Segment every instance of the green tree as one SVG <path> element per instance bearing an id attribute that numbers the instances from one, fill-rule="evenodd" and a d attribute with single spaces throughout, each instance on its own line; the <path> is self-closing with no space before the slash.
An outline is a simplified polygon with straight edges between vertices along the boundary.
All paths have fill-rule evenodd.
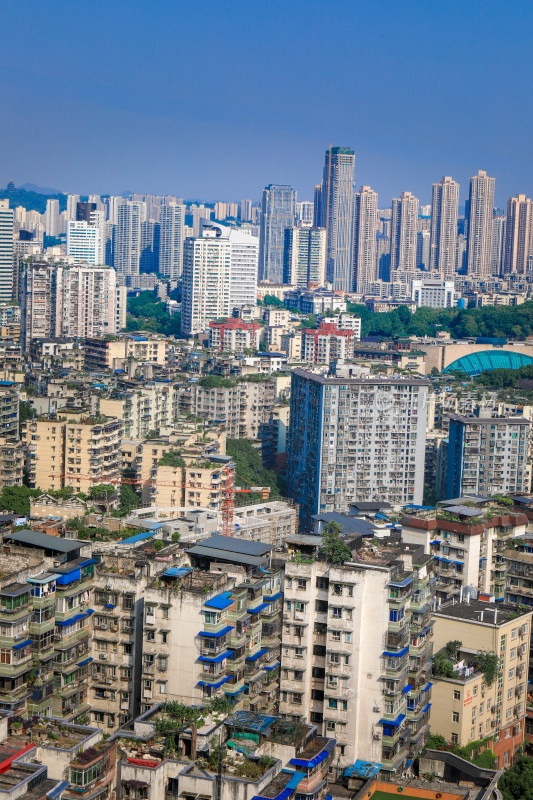
<path id="1" fill-rule="evenodd" d="M 131 486 L 127 484 L 122 484 L 120 487 L 120 498 L 119 513 L 123 516 L 127 516 L 131 511 L 139 506 L 139 498 Z"/>
<path id="2" fill-rule="evenodd" d="M 21 432 L 23 424 L 28 420 L 34 418 L 35 414 L 35 411 L 32 405 L 27 401 L 19 401 L 19 436 Z"/>
<path id="3" fill-rule="evenodd" d="M 265 295 L 263 302 L 264 306 L 284 307 L 284 302 L 275 296 L 273 295 Z"/>
<path id="4" fill-rule="evenodd" d="M 111 497 L 116 493 L 116 489 L 110 485 L 98 484 L 90 488 L 88 495 L 90 499 L 107 499 Z"/>
<path id="5" fill-rule="evenodd" d="M 322 542 L 320 552 L 325 561 L 333 565 L 339 565 L 351 560 L 352 556 L 350 548 L 341 538 L 342 527 L 334 522 L 329 522 L 325 527 L 322 536 Z"/>
<path id="6" fill-rule="evenodd" d="M 503 773 L 498 782 L 498 788 L 502 794 L 504 800 L 533 800 L 533 759 L 526 756 L 519 756 L 513 765 Z"/>
<path id="7" fill-rule="evenodd" d="M 30 499 L 40 495 L 44 492 L 38 489 L 32 489 L 26 486 L 5 486 L 0 494 L 0 509 L 8 511 L 16 514 L 25 515 L 29 515 L 30 511 Z"/>
<path id="8" fill-rule="evenodd" d="M 261 454 L 252 440 L 244 439 L 228 439 L 226 445 L 226 451 L 235 463 L 236 479 L 236 484 L 246 489 L 251 485 L 271 487 L 270 499 L 286 495 L 286 489 L 283 479 L 272 470 L 265 468 L 263 464 Z M 261 502 L 263 496 L 258 493 L 236 493 L 235 498 L 235 506 Z"/>

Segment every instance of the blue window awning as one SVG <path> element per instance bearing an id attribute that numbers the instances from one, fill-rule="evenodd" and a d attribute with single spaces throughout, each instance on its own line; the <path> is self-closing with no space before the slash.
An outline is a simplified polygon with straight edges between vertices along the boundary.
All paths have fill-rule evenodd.
<path id="1" fill-rule="evenodd" d="M 81 578 L 81 572 L 78 567 L 71 572 L 64 574 L 60 574 L 56 580 L 56 583 L 58 586 L 67 585 Z"/>
<path id="2" fill-rule="evenodd" d="M 427 712 L 430 708 L 432 704 L 431 703 L 427 703 L 422 710 L 423 713 Z"/>
<path id="3" fill-rule="evenodd" d="M 389 581 L 387 585 L 389 586 L 398 587 L 402 588 L 412 583 L 413 579 L 412 577 L 408 577 L 401 581 Z"/>
<path id="4" fill-rule="evenodd" d="M 80 667 L 84 666 L 89 663 L 93 661 L 93 659 L 94 658 L 90 657 L 76 664 L 78 665 L 76 666 Z"/>
<path id="5" fill-rule="evenodd" d="M 270 671 L 274 669 L 281 664 L 280 663 L 279 661 L 278 661 L 273 664 L 269 665 L 263 665 L 263 669 L 267 671 Z"/>
<path id="6" fill-rule="evenodd" d="M 258 659 L 263 655 L 267 653 L 269 651 L 266 649 L 260 649 L 258 652 L 250 656 L 247 656 L 245 660 L 248 662 L 254 662 Z"/>
<path id="7" fill-rule="evenodd" d="M 424 687 L 423 691 L 426 692 L 430 690 L 434 683 L 430 682 Z"/>
<path id="8" fill-rule="evenodd" d="M 94 613 L 94 609 L 88 609 L 87 611 L 79 614 L 67 620 L 61 621 L 56 621 L 56 626 L 67 626 L 77 622 L 78 621 L 87 617 Z"/>
<path id="9" fill-rule="evenodd" d="M 408 684 L 402 689 L 402 693 L 406 694 L 413 689 L 413 686 L 409 684 Z"/>
<path id="10" fill-rule="evenodd" d="M 405 718 L 406 716 L 405 714 L 401 714 L 394 720 L 380 719 L 378 724 L 384 725 L 388 725 L 394 727 L 398 727 Z"/>
<path id="11" fill-rule="evenodd" d="M 243 685 L 243 686 L 239 688 L 234 691 L 230 691 L 226 690 L 224 695 L 231 696 L 235 696 L 239 694 L 245 690 L 246 686 Z"/>
<path id="12" fill-rule="evenodd" d="M 224 676 L 221 680 L 216 683 L 206 682 L 208 681 L 199 681 L 197 685 L 198 686 L 209 686 L 213 688 L 218 688 L 222 685 L 230 680 L 232 678 L 229 676 Z"/>
<path id="13" fill-rule="evenodd" d="M 225 651 L 222 653 L 212 657 L 204 656 L 200 656 L 197 660 L 201 662 L 212 663 L 219 663 L 224 660 L 228 658 L 232 658 L 233 654 L 229 651 Z"/>
<path id="14" fill-rule="evenodd" d="M 409 646 L 407 646 L 401 650 L 396 652 L 390 651 L 385 651 L 383 652 L 383 656 L 391 657 L 395 657 L 396 658 L 401 657 L 407 654 L 409 650 Z"/>
<path id="15" fill-rule="evenodd" d="M 117 606 L 114 604 L 109 603 L 104 605 L 104 608 L 114 609 Z"/>
<path id="16" fill-rule="evenodd" d="M 31 645 L 33 640 L 29 639 L 24 641 L 13 646 L 13 650 L 19 650 L 29 645 Z"/>
<path id="17" fill-rule="evenodd" d="M 227 626 L 219 631 L 215 632 L 211 632 L 201 631 L 198 635 L 202 637 L 211 638 L 220 638 L 225 635 L 229 633 L 230 631 L 234 630 L 234 626 Z"/>
<path id="18" fill-rule="evenodd" d="M 264 599 L 270 603 L 271 603 L 283 597 L 283 593 L 278 593 L 270 597 L 265 597 Z"/>
<path id="19" fill-rule="evenodd" d="M 255 614 L 259 613 L 268 607 L 269 607 L 270 603 L 271 602 L 265 602 L 254 608 L 247 608 L 247 612 L 251 614 Z"/>

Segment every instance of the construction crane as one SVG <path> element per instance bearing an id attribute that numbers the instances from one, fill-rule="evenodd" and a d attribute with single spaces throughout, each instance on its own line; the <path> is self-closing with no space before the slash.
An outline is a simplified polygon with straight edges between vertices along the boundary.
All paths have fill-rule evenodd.
<path id="1" fill-rule="evenodd" d="M 239 493 L 261 493 L 263 501 L 267 501 L 272 487 L 266 486 L 256 486 L 242 476 L 236 475 L 242 480 L 251 485 L 246 488 L 235 486 L 233 470 L 226 466 L 221 469 L 224 474 L 222 508 L 222 534 L 229 537 L 234 531 L 234 494 Z M 195 483 L 186 484 L 175 481 L 157 481 L 153 479 L 146 480 L 119 478 L 111 476 L 96 476 L 74 473 L 67 473 L 63 474 L 50 474 L 49 477 L 65 480 L 74 480 L 81 479 L 109 485 L 121 484 L 162 486 L 213 490 L 219 487 Z"/>

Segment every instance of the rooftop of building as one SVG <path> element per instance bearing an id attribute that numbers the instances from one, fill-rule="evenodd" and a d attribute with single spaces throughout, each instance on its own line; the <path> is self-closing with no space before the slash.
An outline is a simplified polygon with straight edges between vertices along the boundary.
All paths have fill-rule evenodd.
<path id="1" fill-rule="evenodd" d="M 471 600 L 451 604 L 437 608 L 434 613 L 437 617 L 449 618 L 494 627 L 499 627 L 506 624 L 512 620 L 532 614 L 533 610 L 525 609 L 512 605 L 501 603 L 495 603 L 478 600 Z"/>
<path id="2" fill-rule="evenodd" d="M 398 385 L 430 386 L 431 382 L 427 379 L 416 376 L 407 375 L 387 376 L 378 376 L 336 377 L 321 374 L 300 368 L 296 368 L 291 372 L 298 377 L 305 378 L 314 382 L 326 385 Z"/>
<path id="3" fill-rule="evenodd" d="M 449 417 L 450 421 L 455 421 L 473 426 L 484 425 L 497 425 L 520 424 L 530 425 L 531 421 L 520 415 L 509 417 L 484 417 L 468 416 L 457 414 L 450 414 Z"/>
<path id="4" fill-rule="evenodd" d="M 85 741 L 89 740 L 99 733 L 99 729 L 90 726 L 71 724 L 55 718 L 34 716 L 29 718 L 15 717 L 11 718 L 11 733 L 8 740 L 9 747 L 24 747 L 29 743 L 45 747 L 66 750 L 74 749 Z"/>

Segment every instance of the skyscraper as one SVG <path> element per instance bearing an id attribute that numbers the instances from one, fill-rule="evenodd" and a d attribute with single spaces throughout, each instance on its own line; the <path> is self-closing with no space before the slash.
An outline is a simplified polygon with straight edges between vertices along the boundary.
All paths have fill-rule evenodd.
<path id="1" fill-rule="evenodd" d="M 353 286 L 353 255 L 352 251 L 355 153 L 350 148 L 330 146 L 326 152 L 323 178 L 319 195 L 320 217 L 320 226 L 325 228 L 327 233 L 327 280 L 333 284 L 333 289 L 343 291 L 351 291 Z"/>
<path id="2" fill-rule="evenodd" d="M 12 300 L 13 284 L 14 224 L 14 213 L 9 207 L 9 200 L 0 200 L 0 301 L 7 301 Z"/>
<path id="3" fill-rule="evenodd" d="M 403 192 L 400 197 L 392 199 L 390 280 L 393 282 L 400 277 L 399 273 L 404 276 L 408 275 L 413 276 L 416 270 L 417 236 L 417 225 L 419 205 L 419 200 L 410 192 Z"/>
<path id="4" fill-rule="evenodd" d="M 146 221 L 141 222 L 141 250 L 139 266 L 140 273 L 151 273 L 159 271 L 160 248 L 160 223 L 150 219 Z"/>
<path id="5" fill-rule="evenodd" d="M 326 251 L 326 233 L 324 228 L 298 227 L 285 229 L 284 266 L 283 283 L 297 286 L 299 288 L 306 288 L 311 285 L 320 286 L 324 285 L 325 279 Z"/>
<path id="6" fill-rule="evenodd" d="M 161 206 L 160 213 L 159 268 L 161 274 L 165 277 L 175 279 L 181 277 L 183 266 L 184 229 L 185 225 L 185 206 L 172 202 Z"/>
<path id="7" fill-rule="evenodd" d="M 117 206 L 117 224 L 115 233 L 114 256 L 114 263 L 119 283 L 126 284 L 128 277 L 139 275 L 141 250 L 141 224 L 145 219 L 145 209 L 143 203 L 124 200 Z"/>
<path id="8" fill-rule="evenodd" d="M 260 235 L 259 258 L 259 280 L 267 280 L 277 283 L 282 283 L 283 277 L 284 232 L 286 228 L 292 228 L 295 221 L 296 192 L 291 186 L 270 184 L 263 190 Z"/>
<path id="9" fill-rule="evenodd" d="M 82 262 L 93 265 L 102 265 L 105 259 L 104 250 L 105 243 L 102 240 L 101 231 L 99 226 L 89 224 L 85 221 L 69 220 L 67 224 L 67 255 L 72 256 L 76 262 Z"/>
<path id="10" fill-rule="evenodd" d="M 493 218 L 492 229 L 492 240 L 491 269 L 492 275 L 504 275 L 504 262 L 506 238 L 506 227 L 507 219 L 505 215 L 501 213 L 495 213 Z"/>
<path id="11" fill-rule="evenodd" d="M 76 194 L 69 194 L 67 197 L 67 220 L 75 220 L 76 216 L 77 206 L 80 200 L 80 196 Z"/>
<path id="12" fill-rule="evenodd" d="M 46 235 L 53 237 L 57 236 L 59 232 L 59 201 L 55 199 L 48 199 L 46 205 L 44 225 L 45 225 L 45 231 Z"/>
<path id="13" fill-rule="evenodd" d="M 376 238 L 378 218 L 377 214 L 378 194 L 368 186 L 362 186 L 360 192 L 355 194 L 354 203 L 353 248 L 354 280 L 354 291 L 363 293 L 368 291 L 370 285 L 377 279 L 377 242 Z"/>
<path id="14" fill-rule="evenodd" d="M 416 264 L 417 268 L 426 271 L 430 270 L 430 240 L 431 238 L 429 230 L 418 230 L 417 237 L 417 249 Z"/>
<path id="15" fill-rule="evenodd" d="M 504 274 L 525 274 L 528 270 L 528 262 L 533 253 L 533 216 L 532 201 L 523 194 L 519 194 L 508 200 L 505 243 L 504 264 Z"/>
<path id="16" fill-rule="evenodd" d="M 252 211 L 252 201 L 249 199 L 244 199 L 240 201 L 239 218 L 242 222 L 247 222 L 251 221 Z"/>
<path id="17" fill-rule="evenodd" d="M 467 274 L 476 277 L 483 277 L 489 275 L 491 267 L 492 229 L 494 199 L 495 179 L 488 177 L 485 171 L 479 170 L 477 176 L 470 178 L 467 249 Z"/>
<path id="18" fill-rule="evenodd" d="M 434 183 L 432 191 L 431 220 L 430 270 L 439 272 L 444 278 L 454 276 L 456 257 L 457 227 L 459 192 L 459 184 L 448 176 L 441 178 L 440 183 Z"/>

